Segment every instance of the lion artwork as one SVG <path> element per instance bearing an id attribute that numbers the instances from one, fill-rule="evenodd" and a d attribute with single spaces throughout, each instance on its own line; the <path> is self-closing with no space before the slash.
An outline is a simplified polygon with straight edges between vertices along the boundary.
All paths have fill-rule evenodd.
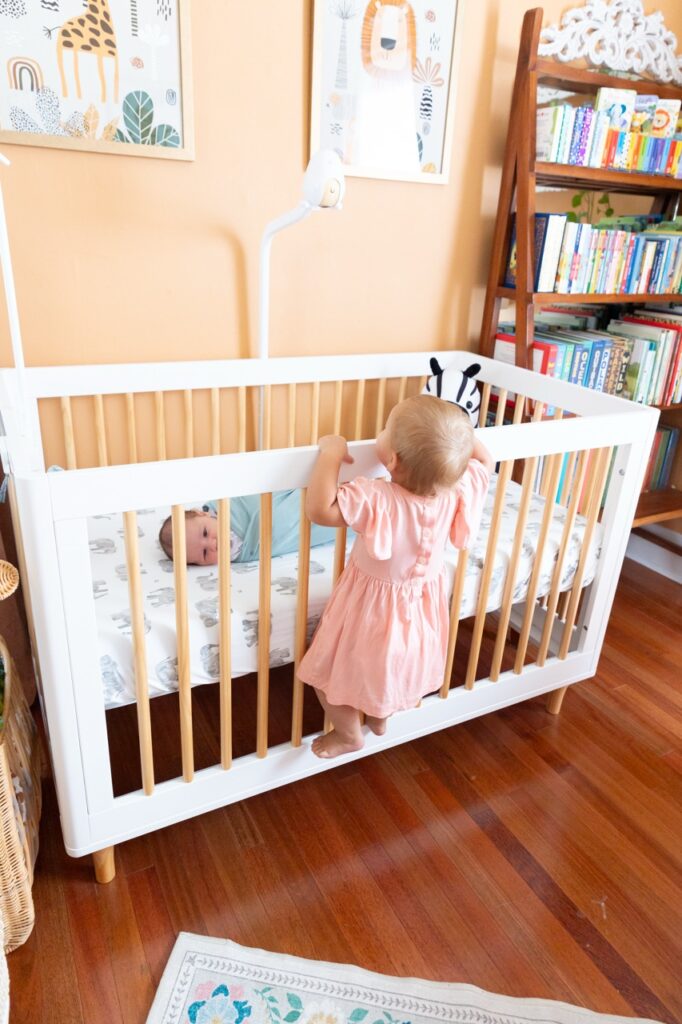
<path id="1" fill-rule="evenodd" d="M 370 0 L 364 14 L 361 49 L 364 72 L 360 73 L 352 148 L 352 162 L 358 166 L 417 174 L 420 170 L 417 136 L 413 76 L 416 59 L 416 26 L 413 8 L 403 0 Z"/>

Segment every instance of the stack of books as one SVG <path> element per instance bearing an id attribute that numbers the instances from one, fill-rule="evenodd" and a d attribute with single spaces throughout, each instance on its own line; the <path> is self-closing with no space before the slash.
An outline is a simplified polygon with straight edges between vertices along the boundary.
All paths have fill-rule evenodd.
<path id="1" fill-rule="evenodd" d="M 682 218 L 662 222 L 659 215 L 649 215 L 611 218 L 596 225 L 579 223 L 562 214 L 539 213 L 535 220 L 535 268 L 534 291 L 568 294 L 674 294 L 682 292 Z M 516 287 L 517 252 L 516 217 L 514 213 L 504 286 L 511 288 Z"/>
<path id="2" fill-rule="evenodd" d="M 677 131 L 682 100 L 662 99 L 655 95 L 638 95 L 635 90 L 601 88 L 593 101 L 577 106 L 568 103 L 540 108 L 537 112 L 536 159 L 540 161 L 596 168 L 606 168 L 672 176 L 682 179 L 682 131 Z"/>
<path id="3" fill-rule="evenodd" d="M 662 426 L 657 429 L 646 472 L 642 490 L 649 491 L 664 489 L 668 487 L 674 460 L 679 440 L 680 431 L 678 427 Z"/>
<path id="4" fill-rule="evenodd" d="M 602 329 L 595 324 L 605 315 L 603 310 L 591 310 L 594 326 L 587 327 L 588 314 L 580 310 L 575 313 L 563 314 L 549 307 L 537 313 L 532 351 L 533 369 L 549 376 L 644 404 L 667 406 L 682 403 L 682 306 L 673 312 L 648 309 L 639 309 L 618 319 L 611 319 Z M 513 324 L 501 323 L 496 335 L 494 358 L 514 363 L 516 341 Z"/>

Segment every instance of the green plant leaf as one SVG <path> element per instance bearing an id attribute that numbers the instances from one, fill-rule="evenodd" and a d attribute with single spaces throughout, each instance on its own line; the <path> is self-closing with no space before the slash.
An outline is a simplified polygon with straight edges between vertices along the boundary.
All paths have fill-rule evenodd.
<path id="1" fill-rule="evenodd" d="M 293 1008 L 298 1010 L 302 1010 L 303 1004 L 300 998 L 296 995 L 292 993 L 287 993 L 287 999 L 289 1003 Z"/>
<path id="2" fill-rule="evenodd" d="M 577 193 L 572 198 L 572 208 L 576 208 L 580 206 L 582 202 L 582 193 Z"/>
<path id="3" fill-rule="evenodd" d="M 604 193 L 601 197 L 599 201 L 600 204 L 607 204 L 607 206 L 609 202 L 609 198 L 608 194 Z"/>
<path id="4" fill-rule="evenodd" d="M 128 139 L 121 129 L 117 129 L 114 137 L 114 141 L 124 143 L 128 143 Z"/>
<path id="5" fill-rule="evenodd" d="M 180 137 L 177 131 L 171 126 L 167 124 L 156 125 L 151 133 L 149 140 L 149 145 L 157 145 L 178 148 L 180 145 Z"/>
<path id="6" fill-rule="evenodd" d="M 605 212 L 606 217 L 610 217 L 614 215 L 614 209 L 610 207 L 608 207 Z"/>
<path id="7" fill-rule="evenodd" d="M 572 211 L 567 213 L 567 221 L 574 222 L 578 222 L 578 218 L 576 214 Z"/>
<path id="8" fill-rule="evenodd" d="M 147 92 L 137 91 L 127 94 L 123 102 L 123 118 L 131 142 L 139 144 L 149 144 L 153 121 L 154 111 L 153 101 Z"/>

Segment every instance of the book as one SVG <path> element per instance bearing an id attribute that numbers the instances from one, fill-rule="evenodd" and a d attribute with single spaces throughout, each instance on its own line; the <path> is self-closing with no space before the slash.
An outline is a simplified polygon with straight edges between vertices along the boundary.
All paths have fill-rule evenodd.
<path id="1" fill-rule="evenodd" d="M 665 138 L 673 136 L 676 130 L 678 115 L 679 117 L 682 101 L 678 99 L 659 99 L 655 112 L 651 130 L 651 134 L 655 136 Z"/>
<path id="2" fill-rule="evenodd" d="M 596 111 L 607 111 L 610 121 L 610 126 L 618 131 L 629 131 L 631 126 L 637 94 L 635 90 L 623 89 L 600 88 L 596 96 L 595 107 Z"/>
<path id="3" fill-rule="evenodd" d="M 638 133 L 649 134 L 652 129 L 655 115 L 659 100 L 659 96 L 642 94 L 636 96 L 634 109 L 631 124 L 631 131 Z"/>
<path id="4" fill-rule="evenodd" d="M 536 118 L 536 160 L 546 162 L 551 162 L 552 147 L 556 125 L 562 109 L 558 106 L 538 108 Z"/>
<path id="5" fill-rule="evenodd" d="M 567 215 L 557 214 L 537 213 L 535 217 L 534 261 L 535 271 L 532 287 L 534 291 L 551 290 L 556 272 Z M 517 262 L 518 258 L 517 247 L 516 214 L 512 214 L 510 245 L 504 281 L 504 287 L 515 288 L 517 279 Z M 546 288 L 540 286 L 541 279 Z"/>

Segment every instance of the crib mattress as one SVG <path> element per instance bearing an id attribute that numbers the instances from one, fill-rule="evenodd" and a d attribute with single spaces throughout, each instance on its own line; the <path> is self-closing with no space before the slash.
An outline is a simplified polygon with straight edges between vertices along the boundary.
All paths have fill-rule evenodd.
<path id="1" fill-rule="evenodd" d="M 125 705 L 135 700 L 132 638 L 122 518 L 117 514 L 88 519 L 88 530 L 104 701 L 107 708 Z M 139 510 L 138 525 L 149 691 L 151 697 L 174 691 L 178 686 L 173 566 L 158 544 L 158 530 L 169 512 L 168 508 Z M 190 626 L 190 666 L 193 685 L 218 681 L 219 673 L 218 622 L 218 567 L 189 567 L 188 572 L 188 595 Z M 233 678 L 257 671 L 259 563 L 232 563 L 231 614 L 232 661 Z M 298 554 L 294 553 L 272 559 L 270 661 L 272 668 L 293 661 L 298 574 Z M 503 513 L 486 610 L 499 609 L 512 548 L 520 500 L 520 486 L 510 481 Z M 328 544 L 311 549 L 307 632 L 309 640 L 332 589 L 334 544 Z M 493 476 L 485 507 L 479 537 L 470 552 L 460 616 L 465 619 L 475 613 L 492 515 L 497 478 Z M 514 603 L 524 600 L 533 567 L 545 499 L 535 494 L 531 502 L 514 588 Z M 566 509 L 557 506 L 543 556 L 538 596 L 548 593 L 566 516 Z M 585 524 L 584 518 L 576 518 L 560 584 L 563 591 L 571 586 L 577 566 Z M 586 568 L 585 585 L 593 579 L 601 546 L 601 529 L 596 527 Z M 450 587 L 453 582 L 458 552 L 449 547 L 446 556 Z"/>

